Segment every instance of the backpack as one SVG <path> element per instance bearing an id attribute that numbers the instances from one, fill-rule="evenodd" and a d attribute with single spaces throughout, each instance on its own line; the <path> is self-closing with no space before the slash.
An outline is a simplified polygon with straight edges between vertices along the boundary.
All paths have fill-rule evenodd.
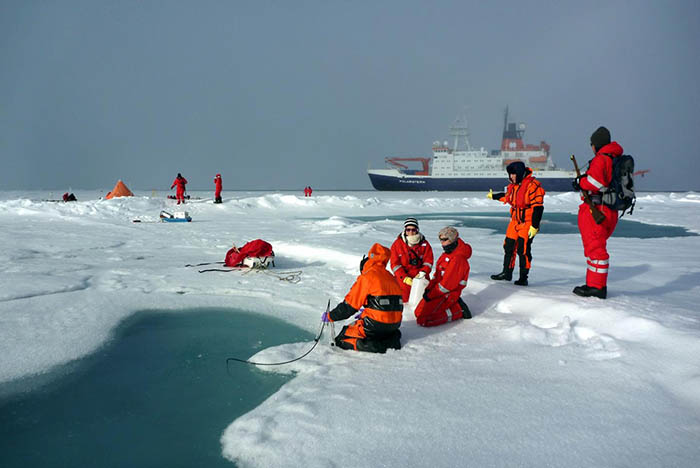
<path id="1" fill-rule="evenodd" d="M 634 160 L 632 156 L 628 155 L 622 155 L 615 158 L 607 154 L 612 160 L 612 176 L 610 184 L 602 194 L 602 203 L 610 208 L 618 211 L 622 211 L 620 218 L 629 208 L 629 213 L 632 214 L 636 201 L 636 196 L 634 190 L 634 183 L 633 179 L 634 167 Z"/>

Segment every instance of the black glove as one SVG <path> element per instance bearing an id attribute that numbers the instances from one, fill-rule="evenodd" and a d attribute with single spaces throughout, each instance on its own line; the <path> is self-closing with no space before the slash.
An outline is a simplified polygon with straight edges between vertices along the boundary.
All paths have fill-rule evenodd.
<path id="1" fill-rule="evenodd" d="M 580 183 L 580 178 L 578 177 L 572 181 L 572 186 L 575 191 L 579 191 L 581 190 Z"/>
<path id="2" fill-rule="evenodd" d="M 428 290 L 425 290 L 423 294 L 423 299 L 427 302 L 431 300 L 428 296 Z"/>

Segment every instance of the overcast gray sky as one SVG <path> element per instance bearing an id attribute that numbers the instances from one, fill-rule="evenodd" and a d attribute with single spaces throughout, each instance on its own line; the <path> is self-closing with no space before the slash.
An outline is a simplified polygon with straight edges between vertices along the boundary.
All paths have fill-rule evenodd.
<path id="1" fill-rule="evenodd" d="M 698 170 L 700 116 L 700 32 L 700 2 L 694 1 L 352 1 L 202 1 L 0 0 L 0 189 L 110 189 L 119 177 L 135 190 L 167 190 L 178 171 L 190 180 L 189 189 L 213 189 L 213 175 L 222 173 L 225 189 L 364 189 L 371 188 L 365 169 L 383 166 L 385 156 L 430 156 L 432 141 L 447 139 L 449 126 L 466 107 L 473 145 L 494 149 L 500 146 L 503 108 L 508 104 L 513 119 L 528 123 L 527 142 L 549 141 L 556 164 L 569 168 L 569 155 L 574 152 L 582 162 L 590 159 L 589 136 L 598 125 L 608 126 L 613 136 L 636 160 L 638 169 L 652 169 L 637 185 L 644 190 L 700 190 Z"/>

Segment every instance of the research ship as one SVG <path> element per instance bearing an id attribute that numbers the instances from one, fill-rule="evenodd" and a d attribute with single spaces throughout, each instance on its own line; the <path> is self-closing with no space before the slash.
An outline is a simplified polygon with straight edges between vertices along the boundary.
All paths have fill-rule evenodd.
<path id="1" fill-rule="evenodd" d="M 575 176 L 575 172 L 556 168 L 550 156 L 550 147 L 544 140 L 537 145 L 523 143 L 523 138 L 526 127 L 525 123 L 508 122 L 508 109 L 506 108 L 501 146 L 500 150 L 488 151 L 482 147 L 477 149 L 471 146 L 466 118 L 458 118 L 450 129 L 450 135 L 454 137 L 454 142 L 451 148 L 447 142 L 434 142 L 432 148 L 433 158 L 415 157 L 386 157 L 387 169 L 368 169 L 368 174 L 374 189 L 382 191 L 482 191 L 491 189 L 500 190 L 508 184 L 506 166 L 515 161 L 522 161 L 531 169 L 546 191 L 572 191 L 571 181 Z M 413 168 L 406 164 L 413 164 Z"/>

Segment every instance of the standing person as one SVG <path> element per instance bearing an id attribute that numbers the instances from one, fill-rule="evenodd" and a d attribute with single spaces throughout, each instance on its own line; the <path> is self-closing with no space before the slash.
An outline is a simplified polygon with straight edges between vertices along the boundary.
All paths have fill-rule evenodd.
<path id="1" fill-rule="evenodd" d="M 356 315 L 356 322 L 344 327 L 335 339 L 335 343 L 339 348 L 360 351 L 383 353 L 389 348 L 401 349 L 400 339 L 401 335 L 399 328 L 402 320 L 403 304 L 401 297 L 401 290 L 394 278 L 385 268 L 390 257 L 390 250 L 381 244 L 375 243 L 360 263 L 360 274 L 343 301 L 330 311 L 323 313 L 322 320 L 327 323 L 346 319 L 361 310 L 360 314 Z"/>
<path id="2" fill-rule="evenodd" d="M 222 183 L 221 174 L 216 174 L 215 179 L 214 177 L 215 189 L 215 198 L 214 203 L 222 203 L 221 195 L 222 189 Z"/>
<path id="3" fill-rule="evenodd" d="M 304 189 L 304 193 L 305 197 L 308 197 L 309 195 L 309 191 L 308 193 L 309 188 L 307 185 Z"/>
<path id="4" fill-rule="evenodd" d="M 586 190 L 593 204 L 605 215 L 605 219 L 598 225 L 594 220 L 590 208 L 585 202 L 579 206 L 578 217 L 578 225 L 580 232 L 587 264 L 586 281 L 585 285 L 574 287 L 573 294 L 586 297 L 591 296 L 605 299 L 607 295 L 607 281 L 609 265 L 609 255 L 606 248 L 607 240 L 614 232 L 618 219 L 618 212 L 602 203 L 602 192 L 611 184 L 613 158 L 623 155 L 623 148 L 616 142 L 611 142 L 611 136 L 608 129 L 601 126 L 590 136 L 590 143 L 594 156 L 589 162 L 588 171 L 578 180 L 574 180 L 573 185 L 575 190 Z"/>
<path id="5" fill-rule="evenodd" d="M 514 284 L 522 286 L 528 286 L 528 274 L 531 267 L 532 255 L 531 248 L 534 237 L 538 233 L 543 212 L 543 200 L 545 192 L 539 181 L 535 179 L 530 168 L 527 168 L 523 162 L 517 161 L 509 164 L 506 169 L 509 176 L 510 183 L 506 192 L 494 193 L 491 189 L 487 195 L 488 199 L 494 199 L 511 205 L 511 220 L 508 226 L 505 239 L 503 244 L 504 252 L 503 268 L 502 272 L 491 276 L 492 280 L 512 280 L 512 275 L 515 264 L 516 252 L 519 258 L 519 269 L 520 277 Z"/>
<path id="6" fill-rule="evenodd" d="M 472 315 L 467 305 L 461 298 L 461 291 L 466 287 L 469 275 L 470 267 L 468 260 L 471 256 L 472 252 L 471 246 L 460 239 L 458 231 L 454 227 L 448 226 L 440 230 L 438 237 L 443 248 L 444 252 L 439 258 L 437 262 L 434 276 L 426 288 L 421 301 L 416 308 L 415 314 L 418 325 L 427 327 L 440 325 L 450 320 L 471 319 Z"/>
<path id="7" fill-rule="evenodd" d="M 308 196 L 311 197 L 313 191 L 311 187 L 312 186 L 308 186 Z"/>
<path id="8" fill-rule="evenodd" d="M 404 229 L 391 246 L 391 270 L 402 290 L 402 298 L 404 303 L 408 303 L 412 284 L 414 278 L 423 278 L 427 276 L 429 281 L 429 275 L 433 265 L 434 257 L 433 251 L 431 246 L 425 237 L 419 231 L 419 227 L 416 218 L 410 217 L 404 221 Z"/>
<path id="9" fill-rule="evenodd" d="M 188 182 L 179 172 L 173 183 L 169 189 L 176 187 L 176 192 L 177 204 L 185 204 L 185 187 Z"/>

